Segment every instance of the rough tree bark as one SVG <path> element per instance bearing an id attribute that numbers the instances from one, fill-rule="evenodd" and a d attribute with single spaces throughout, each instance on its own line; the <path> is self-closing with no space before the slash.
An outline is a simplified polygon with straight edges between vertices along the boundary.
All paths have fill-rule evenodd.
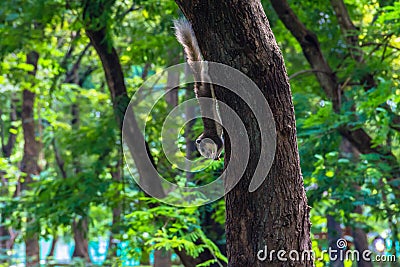
<path id="1" fill-rule="evenodd" d="M 228 266 L 254 267 L 261 266 L 313 266 L 312 260 L 298 261 L 278 261 L 275 256 L 272 261 L 258 261 L 257 252 L 267 246 L 268 250 L 283 250 L 288 253 L 292 250 L 300 252 L 311 249 L 309 213 L 300 168 L 297 144 L 295 120 L 290 88 L 284 62 L 260 2 L 255 0 L 219 1 L 196 0 L 192 1 L 175 0 L 192 25 L 205 60 L 224 63 L 241 71 L 252 79 L 258 86 L 267 100 L 275 119 L 277 135 L 277 144 L 274 162 L 266 179 L 257 191 L 250 193 L 248 188 L 260 154 L 259 130 L 258 125 L 248 107 L 235 95 L 225 90 L 216 90 L 217 98 L 237 112 L 243 122 L 249 135 L 250 149 L 250 159 L 246 170 L 236 187 L 226 195 L 226 225 Z M 227 139 L 225 143 L 225 167 L 229 163 L 227 159 L 237 155 L 230 155 L 230 145 Z M 241 134 L 238 132 L 229 132 L 229 136 Z M 224 114 L 220 115 L 224 124 Z"/>
<path id="2" fill-rule="evenodd" d="M 24 140 L 24 151 L 20 170 L 27 175 L 23 178 L 24 182 L 20 181 L 21 191 L 29 189 L 28 185 L 33 182 L 33 176 L 39 174 L 40 170 L 38 164 L 39 150 L 39 146 L 35 136 L 34 107 L 35 93 L 27 89 L 23 89 L 23 94 L 22 111 L 21 115 Z M 39 265 L 39 251 L 38 222 L 32 217 L 28 216 L 27 221 L 27 227 L 32 229 L 32 231 L 26 231 L 29 233 L 25 236 L 26 252 L 26 265 L 27 267 Z M 39 54 L 33 51 L 27 54 L 27 64 L 33 65 L 34 69 L 28 73 L 33 77 L 36 75 L 38 58 L 39 58 Z"/>

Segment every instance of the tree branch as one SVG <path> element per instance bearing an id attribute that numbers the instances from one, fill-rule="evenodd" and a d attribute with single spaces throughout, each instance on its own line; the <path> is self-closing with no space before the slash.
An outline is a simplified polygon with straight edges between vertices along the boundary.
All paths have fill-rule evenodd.
<path id="1" fill-rule="evenodd" d="M 316 75 L 327 96 L 332 100 L 335 112 L 339 114 L 340 108 L 340 101 L 341 87 L 335 73 L 331 70 L 320 49 L 320 45 L 317 38 L 314 33 L 310 32 L 300 21 L 289 5 L 286 0 L 271 0 L 272 5 L 279 17 L 286 27 L 298 41 L 302 48 L 303 52 L 311 66 L 315 69 L 321 70 L 324 72 L 317 72 Z M 372 143 L 372 138 L 362 129 L 353 129 L 349 126 L 344 126 L 337 130 L 340 134 L 349 140 L 360 152 L 365 154 L 374 153 L 378 153 L 385 156 L 389 155 L 389 161 L 393 164 L 398 165 L 396 158 L 392 153 L 385 148 L 379 146 L 374 147 Z M 336 1 L 343 1 L 341 0 L 330 0 L 336 3 L 333 4 L 339 5 L 337 14 L 340 12 L 342 23 L 343 30 L 354 27 L 348 17 L 348 13 L 343 11 L 343 6 Z M 374 86 L 374 82 L 371 75 L 367 74 L 363 80 L 370 84 L 368 86 Z M 310 36 L 314 36 L 311 40 Z"/>
<path id="2" fill-rule="evenodd" d="M 365 42 L 360 45 L 361 47 L 374 46 L 380 47 L 380 46 L 384 45 L 383 43 L 371 42 Z M 399 50 L 400 52 L 400 47 L 397 47 L 388 43 L 386 43 L 387 47 L 391 48 L 395 50 Z"/>
<path id="3" fill-rule="evenodd" d="M 347 43 L 349 44 L 349 47 L 352 58 L 363 65 L 366 65 L 363 59 L 364 55 L 363 51 L 360 48 L 364 45 L 359 45 L 358 40 L 358 34 L 357 36 L 358 29 L 354 25 L 350 17 L 346 7 L 343 0 L 331 0 L 331 4 L 334 9 L 339 25 Z M 364 86 L 365 92 L 373 88 L 376 88 L 377 84 L 374 77 L 374 73 L 368 72 L 361 77 L 360 81 Z M 389 39 L 394 34 L 389 34 L 384 37 L 383 43 L 378 44 L 370 53 L 371 54 L 378 49 L 383 45 L 384 49 L 381 58 L 382 62 L 385 58 L 385 54 L 389 45 Z M 383 104 L 383 108 L 394 116 L 394 120 L 400 120 L 400 117 L 393 113 L 387 104 Z M 395 130 L 399 130 L 395 127 L 391 128 Z"/>
<path id="4" fill-rule="evenodd" d="M 347 43 L 349 46 L 349 50 L 352 58 L 359 62 L 363 62 L 363 54 L 362 50 L 358 49 L 359 48 L 358 41 L 358 29 L 354 25 L 350 17 L 346 7 L 343 0 L 331 0 L 331 4 L 335 12 L 336 17 L 338 21 L 338 23 Z"/>
<path id="5" fill-rule="evenodd" d="M 135 7 L 136 5 L 137 4 L 133 3 L 130 8 L 120 15 L 118 19 L 121 21 L 125 18 L 125 16 L 129 14 L 131 12 L 136 11 L 141 9 L 141 7 Z"/>
<path id="6" fill-rule="evenodd" d="M 67 178 L 67 174 L 64 167 L 64 161 L 62 159 L 58 149 L 56 145 L 56 141 L 54 137 L 52 140 L 52 144 L 55 156 L 56 161 L 61 173 L 62 177 L 65 179 Z"/>
<path id="7" fill-rule="evenodd" d="M 66 77 L 64 83 L 66 83 L 75 82 L 73 81 L 75 77 L 74 76 L 76 75 L 79 68 L 81 62 L 83 58 L 87 52 L 91 45 L 90 41 L 81 52 L 78 57 L 76 61 L 69 71 L 67 72 Z M 75 83 L 78 83 L 76 80 Z"/>
<path id="8" fill-rule="evenodd" d="M 310 70 L 302 70 L 295 73 L 289 76 L 289 80 L 296 78 L 296 77 L 301 75 L 303 74 L 310 73 L 323 72 L 323 71 L 316 69 L 312 69 Z M 328 74 L 330 73 L 325 73 Z"/>
<path id="9" fill-rule="evenodd" d="M 332 101 L 335 112 L 340 112 L 340 103 L 341 89 L 337 81 L 337 77 L 328 64 L 322 53 L 318 39 L 315 33 L 311 32 L 299 19 L 290 7 L 286 0 L 270 0 L 271 3 L 278 16 L 287 28 L 301 45 L 303 53 L 313 69 L 318 70 L 315 74 L 324 91 L 328 98 Z"/>

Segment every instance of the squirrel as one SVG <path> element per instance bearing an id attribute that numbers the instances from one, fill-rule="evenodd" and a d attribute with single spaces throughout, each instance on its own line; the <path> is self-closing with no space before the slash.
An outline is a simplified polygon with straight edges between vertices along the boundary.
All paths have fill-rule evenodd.
<path id="1" fill-rule="evenodd" d="M 194 87 L 195 94 L 200 106 L 200 110 L 202 115 L 202 119 L 204 130 L 202 134 L 196 139 L 195 143 L 198 150 L 203 157 L 215 160 L 219 160 L 223 145 L 221 120 L 218 108 L 217 100 L 215 94 L 215 90 L 208 72 L 208 62 L 204 61 L 198 43 L 191 25 L 186 19 L 174 20 L 175 35 L 179 43 L 183 46 L 187 62 L 194 75 L 196 81 Z M 204 98 L 211 98 L 212 101 L 207 100 Z"/>

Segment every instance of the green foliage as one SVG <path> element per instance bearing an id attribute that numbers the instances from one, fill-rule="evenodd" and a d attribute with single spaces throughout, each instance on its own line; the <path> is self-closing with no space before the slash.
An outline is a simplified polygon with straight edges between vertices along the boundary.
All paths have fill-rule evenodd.
<path id="1" fill-rule="evenodd" d="M 207 266 L 215 262 L 227 262 L 226 257 L 221 253 L 219 249 L 205 234 L 200 226 L 200 214 L 197 208 L 193 207 L 183 208 L 178 208 L 170 206 L 159 206 L 152 208 L 146 208 L 143 210 L 138 209 L 125 217 L 129 220 L 129 229 L 126 234 L 127 240 L 137 243 L 135 247 L 140 247 L 144 250 L 164 249 L 173 251 L 177 250 L 181 251 L 184 250 L 192 257 L 197 258 L 203 252 L 207 250 L 214 256 L 214 259 L 205 262 L 197 266 Z M 149 207 L 154 203 L 154 199 L 144 198 L 139 199 L 148 203 Z M 132 255 L 137 254 L 133 250 Z"/>

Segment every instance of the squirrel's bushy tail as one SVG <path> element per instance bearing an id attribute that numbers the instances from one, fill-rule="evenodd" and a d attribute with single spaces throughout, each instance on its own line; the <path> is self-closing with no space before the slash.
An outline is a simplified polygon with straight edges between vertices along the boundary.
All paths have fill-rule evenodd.
<path id="1" fill-rule="evenodd" d="M 196 64 L 193 62 L 202 61 L 203 59 L 198 44 L 191 25 L 186 19 L 180 19 L 174 21 L 175 34 L 179 43 L 183 46 L 187 58 L 187 62 L 192 69 L 196 74 L 200 74 L 202 72 L 199 68 L 200 64 Z"/>

